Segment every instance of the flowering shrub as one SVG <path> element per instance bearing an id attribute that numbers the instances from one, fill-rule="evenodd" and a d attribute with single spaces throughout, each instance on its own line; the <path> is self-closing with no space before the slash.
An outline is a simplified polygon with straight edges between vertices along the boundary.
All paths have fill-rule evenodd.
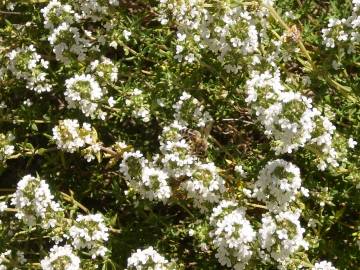
<path id="1" fill-rule="evenodd" d="M 80 260 L 77 256 L 72 253 L 72 250 L 70 246 L 54 246 L 54 247 L 50 249 L 50 253 L 48 257 L 44 258 L 41 262 L 41 265 L 42 269 L 71 269 L 73 270 L 80 269 Z"/>
<path id="2" fill-rule="evenodd" d="M 84 269 L 172 270 L 177 269 L 307 269 L 316 270 L 357 269 L 360 264 L 360 221 L 359 212 L 360 166 L 359 53 L 360 1 L 244 0 L 80 0 L 36 0 L 22 1 L 2 0 L 0 11 L 0 88 L 0 270 L 15 269 L 71 270 Z"/>
<path id="3" fill-rule="evenodd" d="M 244 209 L 240 208 L 237 208 L 237 204 L 231 201 L 221 201 L 219 205 L 213 209 L 213 212 L 210 218 L 210 223 L 215 229 L 209 234 L 213 239 L 213 243 L 217 251 L 216 255 L 221 265 L 225 265 L 228 267 L 234 267 L 234 269 L 244 269 L 248 262 L 251 258 L 253 253 L 251 247 L 251 243 L 255 241 L 256 233 L 251 226 L 250 222 L 246 218 Z"/>
<path id="4" fill-rule="evenodd" d="M 150 246 L 149 248 L 142 250 L 139 249 L 135 252 L 131 254 L 127 261 L 128 263 L 128 270 L 133 269 L 139 270 L 144 269 L 156 269 L 163 270 L 172 269 L 176 269 L 176 265 L 173 263 L 171 263 Z"/>

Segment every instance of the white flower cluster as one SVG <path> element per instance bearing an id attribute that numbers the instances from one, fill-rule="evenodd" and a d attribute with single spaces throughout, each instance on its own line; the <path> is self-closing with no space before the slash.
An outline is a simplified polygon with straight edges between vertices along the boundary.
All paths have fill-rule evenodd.
<path id="1" fill-rule="evenodd" d="M 68 108 L 79 108 L 86 116 L 90 116 L 92 118 L 99 118 L 104 120 L 107 114 L 101 110 L 99 104 L 103 99 L 107 92 L 105 88 L 100 86 L 93 76 L 89 74 L 80 74 L 82 75 L 77 75 L 65 81 L 66 90 L 64 91 L 65 98 L 68 103 Z"/>
<path id="2" fill-rule="evenodd" d="M 43 59 L 36 51 L 34 46 L 30 45 L 23 48 L 17 48 L 11 51 L 7 55 L 8 62 L 7 64 L 7 68 L 17 79 L 24 80 L 27 88 L 38 93 L 49 92 L 53 89 L 47 78 L 47 73 L 45 72 L 48 68 L 49 62 Z"/>
<path id="3" fill-rule="evenodd" d="M 51 34 L 48 38 L 49 43 L 53 46 L 53 51 L 55 54 L 56 60 L 62 62 L 66 64 L 70 63 L 70 60 L 75 56 L 77 60 L 81 61 L 85 60 L 87 51 L 90 46 L 91 48 L 91 41 L 81 36 L 78 28 L 71 26 L 66 22 L 62 22 L 59 26 L 52 30 Z"/>
<path id="4" fill-rule="evenodd" d="M 234 169 L 234 170 L 240 177 L 244 178 L 248 175 L 247 174 L 243 168 L 243 166 L 239 164 L 235 166 Z"/>
<path id="5" fill-rule="evenodd" d="M 187 192 L 187 197 L 193 200 L 195 206 L 201 209 L 207 202 L 212 203 L 218 202 L 222 193 L 226 191 L 223 178 L 217 173 L 217 169 L 214 163 L 205 163 L 197 162 L 192 169 L 190 178 L 181 184 L 181 187 Z"/>
<path id="6" fill-rule="evenodd" d="M 195 123 L 195 127 L 200 128 L 205 127 L 208 123 L 214 121 L 210 115 L 207 111 L 204 111 L 204 107 L 198 100 L 194 98 L 187 92 L 183 92 L 179 99 L 177 103 L 172 106 L 175 110 L 175 114 L 174 116 L 176 121 L 181 125 L 187 127 Z"/>
<path id="7" fill-rule="evenodd" d="M 257 180 L 255 183 L 253 193 L 253 197 L 260 201 L 264 202 L 270 211 L 274 212 L 288 208 L 290 203 L 296 199 L 298 195 L 302 192 L 306 194 L 305 190 L 301 188 L 301 181 L 299 168 L 292 164 L 283 160 L 278 159 L 273 161 L 268 162 L 264 168 L 260 172 Z"/>
<path id="8" fill-rule="evenodd" d="M 286 267 L 290 261 L 290 256 L 301 248 L 308 249 L 308 243 L 303 238 L 303 234 L 305 230 L 301 227 L 299 219 L 301 215 L 299 211 L 294 212 L 288 211 L 284 212 L 280 212 L 276 214 L 269 213 L 263 214 L 261 227 L 258 232 L 258 237 L 261 247 L 259 254 L 260 257 L 264 263 L 268 263 L 274 261 L 283 267 Z"/>
<path id="9" fill-rule="evenodd" d="M 79 270 L 80 268 L 80 261 L 79 257 L 74 254 L 72 249 L 71 246 L 67 245 L 63 246 L 56 246 L 56 245 L 50 249 L 50 251 L 49 255 L 42 260 L 41 260 L 40 264 L 43 270 Z"/>
<path id="10" fill-rule="evenodd" d="M 225 1 L 183 0 L 179 1 L 175 0 L 160 0 L 158 11 L 161 24 L 175 24 L 177 28 L 177 34 L 176 59 L 181 62 L 191 63 L 199 59 L 202 50 L 208 50 L 213 53 L 216 57 L 224 66 L 227 71 L 236 73 L 243 68 L 239 62 L 248 62 L 252 59 L 246 57 L 259 51 L 259 38 L 264 35 L 257 29 L 264 29 L 266 24 L 267 10 L 259 5 L 259 8 L 255 11 L 251 11 L 246 5 L 242 6 L 232 7 L 229 2 Z M 237 62 L 233 62 L 235 58 Z"/>
<path id="11" fill-rule="evenodd" d="M 256 233 L 253 229 L 250 223 L 246 218 L 245 213 L 245 209 L 238 207 L 237 203 L 230 201 L 221 201 L 219 205 L 213 209 L 210 219 L 210 223 L 214 229 L 209 233 L 216 250 L 216 257 L 219 261 L 221 265 L 225 265 L 234 269 L 239 270 L 245 269 L 246 266 L 253 254 L 252 248 L 252 244 L 256 239 Z"/>
<path id="12" fill-rule="evenodd" d="M 360 42 L 360 4 L 359 0 L 353 0 L 352 14 L 347 18 L 339 19 L 333 18 L 329 19 L 328 23 L 327 28 L 322 29 L 323 44 L 328 48 L 343 47 L 347 49 L 347 53 L 351 53 L 355 51 L 356 47 Z"/>
<path id="13" fill-rule="evenodd" d="M 105 224 L 104 217 L 100 214 L 78 215 L 76 220 L 65 220 L 64 211 L 54 199 L 46 182 L 38 177 L 36 178 L 30 175 L 25 175 L 18 183 L 16 192 L 12 196 L 11 203 L 16 209 L 16 218 L 22 221 L 27 226 L 31 226 L 40 225 L 42 229 L 46 230 L 51 229 L 51 240 L 55 241 L 56 245 L 50 249 L 50 254 L 41 261 L 41 267 L 45 270 L 61 270 L 65 269 L 74 270 L 80 269 L 80 259 L 77 254 L 85 250 L 94 259 L 99 256 L 103 257 L 107 254 L 107 249 L 104 245 L 109 237 L 108 229 Z M 17 252 L 17 260 L 20 263 L 26 261 L 22 252 Z M 2 267 L 1 254 L 0 257 L 0 269 L 8 269 Z M 6 204 L 1 203 L 0 208 L 7 208 Z M 58 246 L 61 241 L 65 245 Z"/>
<path id="14" fill-rule="evenodd" d="M 213 212 L 210 218 L 210 224 L 213 228 L 210 234 L 214 246 L 217 250 L 216 256 L 221 264 L 236 269 L 245 269 L 249 261 L 253 258 L 258 258 L 265 264 L 277 264 L 279 269 L 288 269 L 287 266 L 293 262 L 293 254 L 301 250 L 308 248 L 308 243 L 304 240 L 303 235 L 305 231 L 301 226 L 299 219 L 301 212 L 300 210 L 290 210 L 291 202 L 295 201 L 301 193 L 306 196 L 308 195 L 307 189 L 301 187 L 300 169 L 291 163 L 279 159 L 268 162 L 264 168 L 260 171 L 257 181 L 255 182 L 253 191 L 248 191 L 249 196 L 265 203 L 266 207 L 269 211 L 262 216 L 261 226 L 257 232 L 252 228 L 250 223 L 245 216 L 245 208 L 240 208 L 235 201 L 222 200 L 217 206 L 213 208 Z"/>
<path id="15" fill-rule="evenodd" d="M 223 178 L 218 174 L 216 166 L 212 163 L 206 162 L 202 162 L 197 155 L 197 148 L 202 148 L 204 143 L 207 144 L 201 136 L 200 132 L 190 130 L 191 127 L 198 128 L 204 128 L 213 120 L 210 115 L 204 108 L 199 101 L 184 91 L 179 100 L 173 107 L 175 110 L 174 121 L 168 126 L 164 127 L 163 132 L 160 138 L 161 163 L 170 176 L 178 179 L 182 179 L 180 186 L 186 193 L 187 197 L 193 201 L 194 206 L 198 208 L 202 211 L 206 211 L 213 203 L 217 203 L 221 198 L 221 194 L 225 192 L 225 187 Z M 199 133 L 199 139 L 195 134 Z"/>
<path id="16" fill-rule="evenodd" d="M 142 250 L 141 249 L 137 249 L 137 251 L 131 254 L 127 261 L 127 269 L 125 270 L 169 270 L 174 269 L 170 262 L 162 256 L 151 246 L 147 248 Z"/>
<path id="17" fill-rule="evenodd" d="M 277 71 L 274 75 L 269 72 L 260 74 L 254 72 L 246 84 L 247 102 L 251 104 L 258 118 L 264 127 L 266 135 L 273 138 L 278 142 L 275 148 L 276 153 L 289 153 L 303 146 L 310 138 L 315 126 L 313 122 L 314 117 L 320 113 L 317 110 L 312 108 L 311 100 L 296 92 L 286 91 L 280 80 L 280 75 Z"/>
<path id="18" fill-rule="evenodd" d="M 314 270 L 336 270 L 338 269 L 334 267 L 331 262 L 325 261 L 321 261 L 317 263 L 316 262 L 313 268 L 311 269 Z"/>
<path id="19" fill-rule="evenodd" d="M 132 181 L 133 179 L 140 180 L 140 179 L 142 175 L 142 170 L 148 162 L 139 151 L 135 151 L 137 152 L 125 152 L 123 156 L 123 159 L 120 165 L 120 170 L 123 174 L 126 180 L 128 181 Z"/>
<path id="20" fill-rule="evenodd" d="M 150 110 L 149 106 L 146 101 L 142 90 L 137 88 L 135 88 L 130 94 L 128 98 L 125 101 L 125 105 L 131 109 L 132 111 L 132 116 L 137 119 L 139 119 L 142 121 L 146 123 L 150 121 Z"/>
<path id="21" fill-rule="evenodd" d="M 78 216 L 74 225 L 70 227 L 68 234 L 63 237 L 70 239 L 71 243 L 75 250 L 87 249 L 92 257 L 92 258 L 96 258 L 98 256 L 104 257 L 108 249 L 104 246 L 104 242 L 108 241 L 109 234 L 108 229 L 105 224 L 103 216 L 100 214 L 90 214 L 88 215 L 78 215 Z"/>
<path id="22" fill-rule="evenodd" d="M 5 202 L 0 202 L 0 213 L 5 211 L 7 207 L 7 203 Z M 1 221 L 0 219 L 0 223 L 1 225 Z"/>
<path id="23" fill-rule="evenodd" d="M 133 152 L 126 152 L 120 165 L 120 170 L 124 176 L 130 188 L 141 195 L 141 197 L 151 200 L 159 200 L 165 202 L 169 199 L 172 193 L 172 188 L 181 190 L 186 192 L 187 197 L 193 201 L 194 206 L 198 208 L 202 211 L 206 211 L 210 205 L 210 208 L 221 199 L 221 195 L 226 191 L 225 186 L 225 182 L 222 177 L 218 174 L 216 166 L 210 162 L 202 162 L 194 152 L 194 145 L 190 138 L 186 138 L 186 134 L 189 130 L 189 122 L 196 127 L 204 127 L 211 119 L 210 115 L 200 106 L 196 100 L 184 92 L 179 101 L 174 105 L 175 111 L 175 120 L 169 125 L 164 127 L 160 139 L 160 154 L 153 156 L 151 162 L 143 157 L 139 151 Z"/>
<path id="24" fill-rule="evenodd" d="M 358 143 L 357 144 L 357 140 L 356 142 L 351 136 L 348 140 L 348 146 L 350 149 L 354 149 Z"/>
<path id="25" fill-rule="evenodd" d="M 183 135 L 185 133 L 186 127 L 183 126 L 176 120 L 168 126 L 165 126 L 160 137 L 160 150 L 162 155 L 161 162 L 166 170 L 170 176 L 178 178 L 184 175 L 189 177 L 191 174 L 191 167 L 199 160 L 196 156 L 191 153 L 191 146 L 186 140 Z"/>
<path id="26" fill-rule="evenodd" d="M 219 201 L 222 193 L 226 191 L 225 186 L 225 182 L 222 177 L 218 174 L 216 166 L 212 163 L 204 162 L 200 161 L 199 159 L 193 151 L 192 142 L 186 140 L 185 136 L 187 128 L 181 125 L 176 120 L 169 126 L 164 127 L 163 132 L 160 138 L 160 144 L 161 156 L 160 160 L 162 165 L 170 177 L 183 180 L 179 187 L 186 191 L 187 197 L 193 201 L 194 206 L 200 208 L 201 211 L 206 211 L 208 206 Z"/>
<path id="27" fill-rule="evenodd" d="M 313 107 L 311 99 L 304 96 L 299 93 L 285 90 L 285 86 L 281 83 L 280 74 L 278 71 L 274 73 L 267 71 L 263 73 L 259 73 L 254 71 L 246 84 L 246 91 L 247 95 L 246 102 L 252 106 L 259 120 L 265 129 L 265 134 L 269 137 L 274 139 L 273 147 L 276 154 L 291 153 L 301 147 L 308 145 L 315 147 L 320 154 L 318 167 L 323 171 L 329 164 L 335 167 L 338 166 L 337 160 L 337 153 L 332 144 L 333 135 L 335 128 L 327 117 L 321 115 L 320 111 Z"/>
<path id="28" fill-rule="evenodd" d="M 143 168 L 142 175 L 142 180 L 143 184 L 140 188 L 140 194 L 144 194 L 144 197 L 150 199 L 148 200 L 153 200 L 155 197 L 159 200 L 165 201 L 170 198 L 171 194 L 171 189 L 168 183 L 168 176 L 163 170 L 153 167 L 147 166 Z"/>
<path id="29" fill-rule="evenodd" d="M 96 77 L 97 81 L 98 81 L 102 84 L 113 83 L 117 81 L 118 79 L 118 69 L 110 59 L 106 57 L 102 56 L 100 60 L 95 60 L 91 62 L 89 67 L 88 68 L 88 72 L 93 72 Z"/>
<path id="30" fill-rule="evenodd" d="M 0 253 L 0 270 L 8 270 L 7 266 L 6 265 L 7 259 L 8 261 L 7 257 L 11 256 L 11 250 L 7 250 L 2 253 Z"/>
<path id="31" fill-rule="evenodd" d="M 134 152 L 124 152 L 122 163 L 120 165 L 120 170 L 124 175 L 127 182 L 130 188 L 131 188 L 136 192 L 140 194 L 142 198 L 161 201 L 165 203 L 171 196 L 171 189 L 168 183 L 168 177 L 167 173 L 163 170 L 148 162 L 139 151 Z"/>
<path id="32" fill-rule="evenodd" d="M 85 60 L 89 51 L 99 51 L 99 44 L 104 44 L 104 37 L 93 37 L 93 32 L 85 29 L 81 29 L 76 26 L 77 23 L 84 23 L 88 21 L 97 22 L 107 17 L 111 5 L 115 6 L 119 4 L 118 0 L 113 0 L 103 6 L 103 1 L 92 0 L 78 1 L 72 1 L 68 4 L 63 4 L 57 0 L 51 0 L 41 11 L 44 17 L 44 27 L 50 30 L 48 40 L 52 46 L 57 60 L 67 64 L 75 57 L 80 61 Z"/>
<path id="33" fill-rule="evenodd" d="M 74 0 L 76 1 L 72 1 L 75 9 L 78 11 L 82 20 L 90 20 L 94 22 L 102 20 L 109 12 L 109 8 L 112 6 L 118 6 L 120 1 L 116 0 L 110 0 L 106 1 L 98 0 Z"/>
<path id="34" fill-rule="evenodd" d="M 14 205 L 17 210 L 16 217 L 24 222 L 27 226 L 34 226 L 39 222 L 43 228 L 47 229 L 56 226 L 57 220 L 56 213 L 62 211 L 58 203 L 54 201 L 54 197 L 51 193 L 48 185 L 45 181 L 30 175 L 26 175 L 18 182 L 16 191 L 13 196 L 11 200 L 11 204 Z"/>
<path id="35" fill-rule="evenodd" d="M 333 142 L 334 132 L 336 128 L 327 117 L 323 116 L 318 116 L 315 120 L 316 129 L 314 130 L 312 139 L 309 142 L 310 147 L 316 147 L 314 148 L 321 152 L 318 156 L 318 163 L 319 161 L 318 168 L 321 170 L 325 170 L 329 164 L 334 167 L 339 167 L 338 158 L 338 154 L 336 150 L 333 146 Z"/>
<path id="36" fill-rule="evenodd" d="M 57 0 L 53 0 L 49 2 L 49 4 L 42 9 L 41 12 L 43 14 L 44 20 L 44 27 L 47 29 L 53 29 L 58 25 L 59 25 L 63 22 L 70 24 L 74 23 L 75 21 L 79 21 L 80 17 L 79 15 L 75 13 L 71 5 L 67 4 L 63 4 L 59 1 Z"/>
<path id="37" fill-rule="evenodd" d="M 11 144 L 14 139 L 15 139 L 13 135 L 10 133 L 6 134 L 0 133 L 0 164 L 6 165 L 5 164 L 6 160 L 15 152 L 15 148 L 14 145 Z"/>
<path id="38" fill-rule="evenodd" d="M 56 143 L 58 148 L 67 152 L 73 153 L 81 148 L 85 147 L 87 148 L 82 149 L 82 153 L 87 160 L 90 161 L 94 159 L 96 154 L 100 151 L 100 144 L 97 139 L 97 135 L 96 131 L 92 128 L 90 124 L 84 122 L 81 127 L 77 119 L 66 119 L 64 120 L 60 120 L 58 125 L 53 128 L 53 139 Z"/>
<path id="39" fill-rule="evenodd" d="M 21 268 L 13 268 L 13 265 L 17 265 L 20 266 L 24 265 L 27 261 L 27 260 L 24 255 L 24 252 L 20 251 L 19 250 L 15 252 L 9 249 L 0 254 L 0 270 L 8 270 L 12 269 L 16 270 Z"/>

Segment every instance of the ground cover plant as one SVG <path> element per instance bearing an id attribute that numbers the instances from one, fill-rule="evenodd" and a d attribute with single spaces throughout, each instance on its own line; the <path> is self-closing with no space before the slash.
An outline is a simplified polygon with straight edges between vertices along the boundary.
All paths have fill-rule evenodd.
<path id="1" fill-rule="evenodd" d="M 360 144 L 360 89 L 359 84 L 360 0 L 143 0 L 30 0 L 18 1 L 0 0 L 0 270 L 13 269 L 75 270 L 80 269 L 157 269 L 309 269 L 313 270 L 360 269 Z"/>

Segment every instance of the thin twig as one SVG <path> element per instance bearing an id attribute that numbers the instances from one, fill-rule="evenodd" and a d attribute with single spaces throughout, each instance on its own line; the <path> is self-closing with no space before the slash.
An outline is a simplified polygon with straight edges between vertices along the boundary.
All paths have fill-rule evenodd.
<path id="1" fill-rule="evenodd" d="M 118 153 L 110 148 L 102 146 L 100 146 L 100 149 L 105 152 L 113 156 L 119 156 L 119 153 Z"/>
<path id="2" fill-rule="evenodd" d="M 8 11 L 4 11 L 0 10 L 0 14 L 11 15 L 21 15 L 24 14 L 20 12 Z"/>
<path id="3" fill-rule="evenodd" d="M 285 22 L 272 6 L 265 5 L 266 9 L 267 8 L 274 19 L 279 22 L 282 27 L 289 32 L 291 32 L 291 29 Z M 297 41 L 298 45 L 299 45 L 300 49 L 308 60 L 310 63 L 312 67 L 313 65 L 313 61 L 309 53 L 305 47 L 300 37 Z"/>
<path id="4" fill-rule="evenodd" d="M 246 205 L 251 206 L 257 208 L 263 209 L 267 209 L 267 207 L 263 205 L 251 203 L 246 202 Z"/>
<path id="5" fill-rule="evenodd" d="M 62 194 L 63 199 L 67 201 L 72 203 L 77 206 L 81 209 L 88 214 L 91 212 L 83 205 L 77 201 L 71 196 L 63 192 L 60 192 L 61 196 Z"/>

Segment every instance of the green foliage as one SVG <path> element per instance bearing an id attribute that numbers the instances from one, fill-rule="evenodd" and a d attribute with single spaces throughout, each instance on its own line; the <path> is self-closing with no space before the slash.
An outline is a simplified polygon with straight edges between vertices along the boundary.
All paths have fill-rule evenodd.
<path id="1" fill-rule="evenodd" d="M 276 155 L 271 149 L 275 142 L 264 135 L 264 130 L 246 102 L 245 84 L 252 70 L 242 60 L 243 70 L 236 74 L 227 72 L 210 50 L 201 51 L 193 44 L 187 49 L 202 56 L 191 65 L 175 60 L 177 40 L 175 24 L 161 25 L 157 18 L 159 1 L 120 1 L 120 6 L 111 6 L 103 21 L 86 20 L 74 23 L 82 33 L 86 30 L 93 33 L 92 41 L 104 36 L 105 42 L 96 50 L 90 51 L 85 59 L 79 60 L 73 55 L 67 64 L 57 60 L 48 39 L 50 30 L 43 27 L 44 18 L 40 11 L 49 3 L 45 1 L 1 1 L 0 13 L 0 201 L 9 201 L 19 180 L 26 174 L 39 175 L 48 182 L 55 197 L 65 210 L 67 220 L 75 219 L 78 213 L 103 213 L 111 230 L 108 244 L 109 256 L 94 263 L 86 252 L 81 253 L 82 269 L 126 269 L 128 257 L 136 250 L 152 246 L 167 259 L 175 258 L 177 266 L 187 269 L 225 269 L 217 260 L 209 236 L 210 226 L 206 219 L 210 214 L 199 210 L 183 192 L 174 193 L 169 204 L 143 199 L 134 192 L 129 191 L 128 183 L 119 168 L 124 152 L 137 149 L 148 159 L 160 153 L 160 138 L 164 127 L 173 123 L 175 110 L 173 106 L 185 90 L 213 117 L 211 124 L 197 129 L 199 140 L 206 141 L 206 150 L 194 153 L 203 161 L 215 163 L 227 189 L 225 198 L 235 198 L 241 206 L 247 206 L 250 223 L 258 230 L 264 210 L 256 201 L 246 198 L 242 189 L 251 189 L 260 171 L 268 161 L 278 158 L 294 163 L 300 168 L 303 187 L 309 189 L 310 196 L 298 202 L 297 207 L 302 210 L 301 223 L 306 230 L 305 236 L 310 248 L 296 258 L 309 268 L 321 259 L 331 261 L 339 270 L 356 269 L 360 264 L 360 146 L 348 149 L 348 138 L 352 138 L 360 143 L 360 113 L 359 44 L 355 45 L 355 53 L 348 54 L 337 47 L 329 50 L 324 48 L 321 30 L 326 27 L 329 18 L 347 18 L 351 13 L 351 1 L 277 0 L 273 7 L 289 27 L 296 26 L 302 43 L 310 58 L 301 50 L 294 52 L 300 45 L 296 42 L 287 42 L 285 47 L 292 55 L 292 61 L 274 60 L 281 70 L 281 80 L 292 79 L 287 85 L 293 90 L 313 99 L 313 104 L 324 116 L 328 117 L 336 128 L 334 143 L 342 163 L 336 168 L 330 167 L 324 171 L 318 171 L 316 160 L 318 153 L 309 146 L 290 153 Z M 92 62 L 102 56 L 109 58 L 118 70 L 118 81 L 105 80 L 106 97 L 113 97 L 116 105 L 110 106 L 105 99 L 98 103 L 107 114 L 105 119 L 86 117 L 78 107 L 70 108 L 64 93 L 67 79 L 87 72 Z M 49 237 L 51 230 L 43 230 L 36 226 L 26 230 L 20 225 L 15 225 L 14 209 L 9 203 L 6 211 L 0 213 L 0 254 L 10 248 L 12 252 L 23 251 L 28 262 L 23 265 L 9 263 L 11 269 L 41 269 L 39 263 L 48 253 L 52 245 Z M 17 77 L 6 69 L 10 64 L 7 54 L 17 48 L 25 48 L 34 45 L 38 54 L 49 63 L 46 73 L 47 79 L 52 88 L 50 92 L 38 93 L 27 88 L 27 79 Z M 81 123 L 90 123 L 95 133 L 94 138 L 103 148 L 94 153 L 94 160 L 86 162 L 81 151 L 67 152 L 58 147 L 53 137 L 53 129 L 63 119 L 76 119 Z M 287 32 L 274 16 L 270 16 L 272 39 Z M 248 265 L 254 269 L 276 269 L 271 265 L 265 265 L 256 260 Z M 233 171 L 240 163 L 246 172 L 246 177 L 240 177 Z M 7 144 L 15 147 L 7 157 L 2 151 Z M 144 121 L 139 110 L 146 110 L 149 115 L 148 121 Z M 178 187 L 184 179 L 172 181 L 172 187 Z M 111 30 L 104 30 L 104 21 L 112 24 Z M 305 76 L 311 80 L 311 85 L 301 84 Z M 226 1 L 234 5 L 242 5 L 246 1 Z M 341 64 L 338 70 L 333 69 L 333 60 Z M 266 55 L 270 45 L 264 44 L 262 53 Z M 116 144 L 125 141 L 126 150 Z M 124 36 L 124 30 L 131 32 L 129 39 Z M 14 11 L 7 9 L 10 3 L 15 5 Z M 295 19 L 290 19 L 286 11 L 291 11 Z M 134 95 L 134 89 L 140 89 L 142 94 Z M 186 139 L 191 142 L 195 138 L 188 134 Z M 116 42 L 117 46 L 110 46 L 109 42 Z M 200 147 L 197 140 L 193 146 Z"/>

